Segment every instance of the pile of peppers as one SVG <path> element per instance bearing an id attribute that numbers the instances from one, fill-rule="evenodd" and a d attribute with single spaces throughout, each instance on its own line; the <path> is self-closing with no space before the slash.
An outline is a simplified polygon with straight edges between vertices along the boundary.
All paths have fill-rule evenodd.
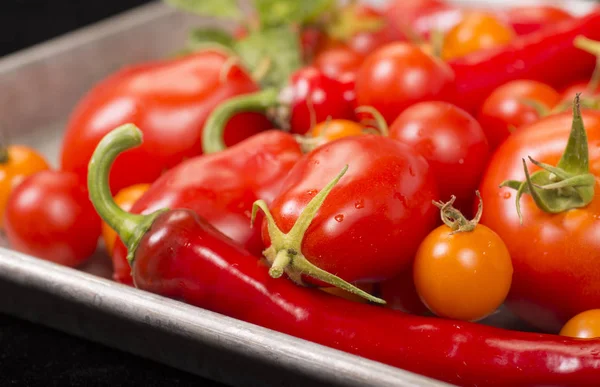
<path id="1" fill-rule="evenodd" d="M 62 265 L 79 267 L 99 248 L 109 253 L 115 281 L 320 344 L 457 385 L 466 386 L 579 386 L 600 384 L 600 139 L 600 7 L 580 17 L 553 6 L 523 7 L 499 11 L 465 9 L 440 0 L 390 0 L 381 10 L 358 2 L 342 6 L 331 0 L 304 2 L 281 0 L 275 13 L 273 1 L 255 0 L 253 13 L 244 17 L 231 1 L 168 1 L 180 10 L 236 21 L 235 33 L 211 29 L 193 30 L 185 47 L 169 57 L 124 68 L 95 85 L 73 109 L 63 138 L 60 169 L 53 170 L 37 151 L 18 145 L 0 148 L 2 228 L 13 248 Z M 480 324 L 504 305 L 531 327 L 526 333 Z M 56 205 L 71 215 L 57 217 Z"/>

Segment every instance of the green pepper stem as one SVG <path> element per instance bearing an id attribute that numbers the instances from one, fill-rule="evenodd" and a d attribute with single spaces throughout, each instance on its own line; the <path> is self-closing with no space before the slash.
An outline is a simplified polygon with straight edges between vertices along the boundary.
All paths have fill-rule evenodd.
<path id="1" fill-rule="evenodd" d="M 139 242 L 158 214 L 167 210 L 161 210 L 149 215 L 138 215 L 127 212 L 120 208 L 115 202 L 110 189 L 109 180 L 110 169 L 118 155 L 127 150 L 139 146 L 142 142 L 142 133 L 134 124 L 125 124 L 108 133 L 98 144 L 88 165 L 88 188 L 90 199 L 98 214 L 118 235 L 128 249 L 128 261 L 132 264 L 135 251 Z"/>
<path id="2" fill-rule="evenodd" d="M 238 113 L 245 112 L 264 112 L 269 108 L 278 104 L 279 92 L 273 88 L 269 88 L 264 90 L 251 94 L 237 96 L 227 100 L 214 109 L 207 120 L 203 130 L 202 145 L 204 154 L 215 153 L 227 149 L 223 139 L 225 126 L 231 117 Z"/>

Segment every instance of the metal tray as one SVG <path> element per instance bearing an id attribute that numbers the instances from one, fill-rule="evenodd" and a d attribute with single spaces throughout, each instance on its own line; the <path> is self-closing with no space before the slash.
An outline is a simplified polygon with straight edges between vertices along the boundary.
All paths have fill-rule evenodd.
<path id="1" fill-rule="evenodd" d="M 110 281 L 111 263 L 100 251 L 81 268 L 72 269 L 17 253 L 5 247 L 0 247 L 0 311 L 163 363 L 193 373 L 232 385 L 249 386 L 367 386 L 442 386 L 446 384 L 395 368 L 299 339 Z M 65 120 L 81 96 L 96 82 L 123 65 L 163 57 L 180 48 L 190 27 L 217 23 L 177 12 L 159 3 L 153 3 L 0 60 L 0 130 L 7 134 L 11 142 L 31 145 L 42 150 L 56 167 Z M 519 321 L 501 310 L 486 323 L 520 329 Z M 571 10 L 575 2 L 568 1 Z"/>

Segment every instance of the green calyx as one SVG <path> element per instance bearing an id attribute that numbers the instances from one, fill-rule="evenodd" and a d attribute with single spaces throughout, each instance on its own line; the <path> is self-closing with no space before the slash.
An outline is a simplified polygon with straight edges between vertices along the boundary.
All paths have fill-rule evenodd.
<path id="1" fill-rule="evenodd" d="M 453 194 L 448 202 L 437 201 L 433 201 L 433 204 L 440 209 L 440 215 L 443 222 L 452 230 L 451 234 L 462 232 L 470 232 L 474 230 L 479 223 L 483 212 L 483 203 L 479 191 L 475 191 L 479 200 L 478 205 L 478 210 L 474 218 L 471 220 L 466 219 L 464 215 L 457 209 L 453 207 L 456 197 Z"/>
<path id="2" fill-rule="evenodd" d="M 589 171 L 588 141 L 580 109 L 580 103 L 579 94 L 577 94 L 573 104 L 573 118 L 571 130 L 566 148 L 557 166 L 548 165 L 535 160 L 529 156 L 530 162 L 541 169 L 530 175 L 525 159 L 523 165 L 525 176 L 525 182 L 511 180 L 503 182 L 499 187 L 507 187 L 517 190 L 516 207 L 519 218 L 522 224 L 522 216 L 520 204 L 520 199 L 523 194 L 530 194 L 538 207 L 545 212 L 554 214 L 564 212 L 571 209 L 586 207 L 593 199 L 596 179 Z"/>
<path id="3" fill-rule="evenodd" d="M 157 217 L 168 209 L 159 210 L 149 215 L 140 215 L 132 214 L 121 209 L 113 199 L 109 184 L 109 173 L 111 167 L 118 155 L 127 150 L 139 146 L 142 142 L 142 133 L 134 124 L 125 124 L 108 133 L 98 144 L 88 165 L 88 188 L 90 199 L 100 217 L 117 233 L 128 250 L 127 260 L 132 267 L 136 250 L 141 239 Z"/>
<path id="4" fill-rule="evenodd" d="M 259 209 L 263 211 L 267 220 L 268 230 L 271 240 L 271 244 L 263 253 L 270 266 L 269 274 L 274 278 L 280 278 L 285 272 L 290 279 L 299 285 L 303 285 L 302 275 L 311 277 L 362 297 L 374 303 L 385 304 L 384 300 L 373 296 L 338 277 L 319 268 L 306 259 L 302 252 L 301 246 L 305 234 L 316 214 L 333 188 L 346 172 L 349 166 L 345 166 L 339 174 L 331 181 L 309 202 L 300 215 L 291 230 L 287 233 L 283 233 L 277 226 L 275 221 L 266 204 L 263 200 L 259 200 L 254 203 L 252 213 L 252 224 Z"/>
<path id="5" fill-rule="evenodd" d="M 377 129 L 375 134 L 379 134 L 385 137 L 389 137 L 389 127 L 385 119 L 381 113 L 375 108 L 371 106 L 360 106 L 355 109 L 355 113 L 358 115 L 366 113 L 370 115 L 372 118 L 368 120 L 361 120 L 361 123 L 366 126 L 372 127 Z"/>

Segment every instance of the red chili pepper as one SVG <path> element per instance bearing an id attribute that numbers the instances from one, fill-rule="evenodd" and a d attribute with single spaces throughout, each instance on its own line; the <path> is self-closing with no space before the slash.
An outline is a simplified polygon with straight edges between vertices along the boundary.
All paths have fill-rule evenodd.
<path id="1" fill-rule="evenodd" d="M 75 172 L 85 181 L 88 163 L 95 147 L 104 135 L 116 126 L 130 122 L 143 127 L 146 140 L 142 147 L 122 155 L 116 163 L 114 172 L 111 176 L 111 187 L 114 193 L 125 187 L 140 183 L 151 183 L 166 169 L 173 167 L 183 160 L 202 153 L 202 130 L 207 117 L 218 104 L 231 97 L 257 91 L 259 86 L 237 65 L 232 63 L 227 54 L 212 50 L 201 52 L 181 58 L 137 65 L 120 71 L 96 85 L 77 106 L 71 117 L 62 146 L 62 169 Z M 263 115 L 253 113 L 236 116 L 229 122 L 225 131 L 225 144 L 232 145 L 260 131 L 273 127 Z"/>
<path id="2" fill-rule="evenodd" d="M 518 35 L 523 35 L 528 34 L 562 21 L 575 18 L 570 13 L 556 6 L 548 4 L 546 5 L 532 5 L 518 6 L 510 9 L 503 13 L 506 20 Z"/>
<path id="3" fill-rule="evenodd" d="M 600 379 L 600 340 L 593 339 L 585 341 L 551 335 L 510 331 L 477 324 L 434 318 L 412 316 L 396 311 L 346 300 L 315 289 L 303 288 L 292 283 L 271 278 L 266 267 L 259 264 L 254 256 L 236 245 L 192 211 L 183 209 L 161 210 L 148 215 L 134 215 L 123 211 L 114 203 L 108 185 L 108 170 L 115 157 L 122 151 L 141 144 L 140 131 L 129 125 L 113 131 L 101 141 L 90 164 L 89 188 L 94 205 L 105 221 L 115 228 L 129 248 L 129 257 L 135 281 L 138 288 L 307 340 L 448 382 L 466 386 L 595 385 Z"/>
<path id="4" fill-rule="evenodd" d="M 499 86 L 516 79 L 527 79 L 536 80 L 558 88 L 592 73 L 595 66 L 595 57 L 574 45 L 575 38 L 580 35 L 593 39 L 600 39 L 600 10 L 579 19 L 566 20 L 553 26 L 519 38 L 506 46 L 474 53 L 449 62 L 454 71 L 457 93 L 456 103 L 466 110 L 475 113 L 488 95 Z"/>
<path id="5" fill-rule="evenodd" d="M 259 227 L 251 228 L 251 212 L 254 201 L 260 198 L 265 199 L 270 203 L 274 198 L 289 171 L 302 155 L 301 148 L 292 135 L 278 130 L 270 130 L 255 135 L 221 152 L 209 155 L 203 155 L 189 159 L 163 174 L 133 206 L 130 212 L 137 213 L 149 213 L 165 207 L 191 209 L 207 220 L 220 231 L 254 254 L 260 255 L 264 248 Z M 122 283 L 131 284 L 131 270 L 126 260 L 127 250 L 118 240 L 112 256 L 113 260 L 114 279 Z"/>

